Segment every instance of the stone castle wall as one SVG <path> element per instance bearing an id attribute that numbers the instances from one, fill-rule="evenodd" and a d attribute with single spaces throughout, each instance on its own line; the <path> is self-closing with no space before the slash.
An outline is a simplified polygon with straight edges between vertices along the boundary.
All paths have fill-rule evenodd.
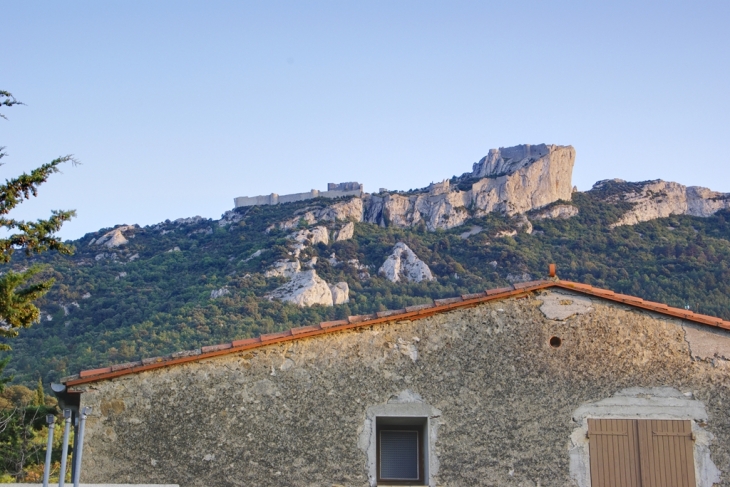
<path id="1" fill-rule="evenodd" d="M 509 299 L 435 315 L 418 321 L 402 321 L 320 336 L 94 383 L 82 395 L 82 404 L 94 407 L 88 422 L 83 461 L 85 482 L 154 482 L 196 486 L 373 486 L 373 418 L 381 414 L 424 416 L 428 420 L 430 486 L 586 486 L 585 416 L 597 408 L 620 391 L 633 391 L 615 403 L 632 405 L 646 400 L 646 392 L 661 386 L 672 404 L 685 403 L 697 437 L 695 451 L 701 487 L 730 485 L 730 369 L 723 357 L 730 358 L 730 337 L 727 333 L 592 298 L 559 291 L 543 291 L 521 299 Z M 558 349 L 549 344 L 553 336 L 562 339 Z M 560 321 L 571 313 L 582 313 Z"/>
<path id="2" fill-rule="evenodd" d="M 363 192 L 363 185 L 355 182 L 349 182 L 347 183 L 328 183 L 328 191 L 322 191 L 313 189 L 308 192 L 284 195 L 280 195 L 273 193 L 269 195 L 265 195 L 250 197 L 238 197 L 234 199 L 235 208 L 259 205 L 272 205 L 302 201 L 321 197 L 334 199 L 335 198 L 349 196 L 362 196 Z"/>

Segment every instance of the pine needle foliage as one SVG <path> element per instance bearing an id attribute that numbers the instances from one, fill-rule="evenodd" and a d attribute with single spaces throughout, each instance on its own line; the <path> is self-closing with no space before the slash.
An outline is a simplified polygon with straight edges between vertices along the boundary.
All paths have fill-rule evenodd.
<path id="1" fill-rule="evenodd" d="M 6 180 L 0 187 L 0 226 L 8 236 L 0 239 L 0 264 L 8 264 L 15 251 L 19 250 L 30 256 L 53 250 L 65 255 L 72 254 L 72 248 L 66 245 L 55 235 L 64 223 L 76 215 L 74 211 L 60 211 L 54 210 L 49 218 L 35 221 L 24 221 L 13 218 L 9 215 L 17 206 L 32 197 L 38 196 L 38 187 L 46 182 L 51 175 L 60 172 L 60 166 L 65 163 L 78 164 L 71 154 L 54 159 L 27 173 Z M 47 293 L 54 283 L 54 279 L 39 279 L 39 273 L 43 270 L 43 266 L 33 265 L 21 271 L 8 270 L 0 276 L 0 337 L 16 337 L 19 329 L 28 327 L 39 319 L 40 313 L 34 302 Z M 10 107 L 23 104 L 8 91 L 0 90 L 0 107 Z M 0 147 L 0 160 L 6 157 L 5 147 Z M 7 359 L 0 360 L 0 373 L 7 364 Z M 9 344 L 1 343 L 0 350 L 10 350 Z M 0 379 L 0 392 L 8 379 Z M 7 120 L 6 116 L 0 113 L 0 117 Z"/>

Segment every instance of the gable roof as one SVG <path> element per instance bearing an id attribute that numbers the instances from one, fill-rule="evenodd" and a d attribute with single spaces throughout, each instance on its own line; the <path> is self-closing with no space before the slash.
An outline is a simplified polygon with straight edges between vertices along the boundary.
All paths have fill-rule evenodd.
<path id="1" fill-rule="evenodd" d="M 413 320 L 421 319 L 438 313 L 477 305 L 488 302 L 527 294 L 534 291 L 551 288 L 561 288 L 597 297 L 665 315 L 730 331 L 730 322 L 716 317 L 694 313 L 689 310 L 676 308 L 584 284 L 555 279 L 517 283 L 509 287 L 493 289 L 478 293 L 468 294 L 450 298 L 434 300 L 430 303 L 407 307 L 403 309 L 383 311 L 368 315 L 351 316 L 343 320 L 323 322 L 316 325 L 305 326 L 217 345 L 205 346 L 198 349 L 177 352 L 167 356 L 143 359 L 139 361 L 115 365 L 108 367 L 81 371 L 80 374 L 60 379 L 68 387 L 90 383 L 145 371 L 253 349 L 272 344 L 377 324 L 404 319 Z"/>

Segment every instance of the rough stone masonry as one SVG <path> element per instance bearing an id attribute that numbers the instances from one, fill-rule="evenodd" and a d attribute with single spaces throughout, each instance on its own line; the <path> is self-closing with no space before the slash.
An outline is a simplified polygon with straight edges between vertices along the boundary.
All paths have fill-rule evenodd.
<path id="1" fill-rule="evenodd" d="M 593 411 L 633 414 L 652 414 L 645 403 L 671 417 L 675 414 L 692 420 L 697 437 L 695 451 L 698 486 L 730 486 L 730 338 L 725 332 L 568 291 L 547 290 L 437 314 L 420 320 L 386 323 L 261 347 L 257 349 L 87 384 L 81 402 L 94 408 L 88 424 L 83 468 L 85 481 L 178 483 L 182 486 L 373 486 L 372 418 L 382 413 L 426 415 L 428 422 L 428 484 L 436 486 L 586 486 L 585 418 Z M 672 409 L 669 400 L 685 406 Z"/>

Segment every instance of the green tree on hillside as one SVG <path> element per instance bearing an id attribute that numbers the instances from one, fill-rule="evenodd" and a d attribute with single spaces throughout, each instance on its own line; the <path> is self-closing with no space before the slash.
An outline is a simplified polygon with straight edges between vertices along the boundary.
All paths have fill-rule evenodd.
<path id="1" fill-rule="evenodd" d="M 0 238 L 0 264 L 8 264 L 14 252 L 19 249 L 30 255 L 55 250 L 63 254 L 70 254 L 72 249 L 62 243 L 55 234 L 65 222 L 75 216 L 75 211 L 52 211 L 50 218 L 33 221 L 24 221 L 15 219 L 9 216 L 10 212 L 23 202 L 33 196 L 37 196 L 38 187 L 47 181 L 52 174 L 59 172 L 59 166 L 65 162 L 77 163 L 71 154 L 58 158 L 18 177 L 7 179 L 0 186 L 0 227 L 7 233 L 7 238 Z M 40 310 L 34 305 L 34 301 L 46 294 L 55 281 L 51 278 L 43 280 L 36 277 L 42 268 L 36 264 L 20 272 L 7 270 L 0 277 L 0 325 L 0 337 L 16 337 L 20 328 L 28 327 L 40 317 Z M 9 92 L 0 90 L 0 107 L 10 107 L 21 104 Z M 11 378 L 10 377 L 0 378 L 0 392 Z M 7 364 L 9 359 L 0 360 L 0 375 Z M 6 157 L 5 147 L 0 147 L 0 159 Z M 0 350 L 10 350 L 8 345 L 0 343 Z M 0 117 L 7 119 L 1 112 Z"/>

